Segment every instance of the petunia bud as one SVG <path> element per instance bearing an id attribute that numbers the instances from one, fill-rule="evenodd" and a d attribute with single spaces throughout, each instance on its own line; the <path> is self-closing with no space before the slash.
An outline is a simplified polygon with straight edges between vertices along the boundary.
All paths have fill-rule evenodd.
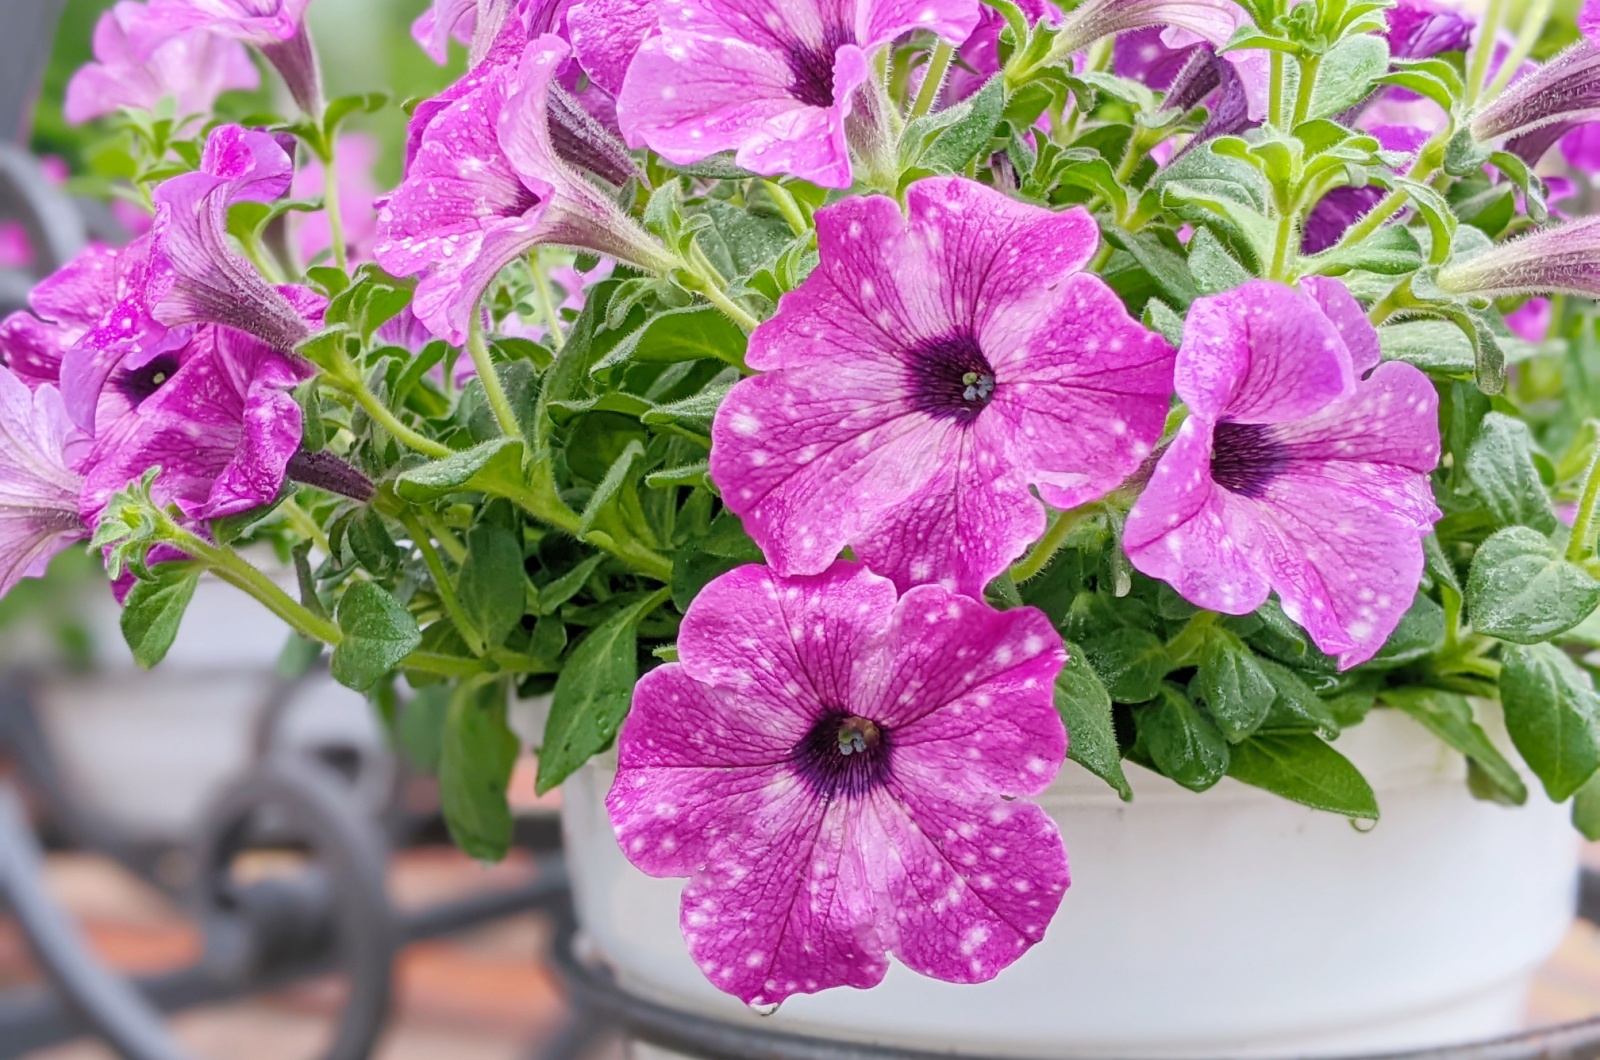
<path id="1" fill-rule="evenodd" d="M 1474 118 L 1471 127 L 1472 136 L 1480 142 L 1488 142 L 1504 138 L 1515 139 L 1550 126 L 1590 121 L 1600 118 L 1600 48 L 1584 39 L 1534 71 L 1516 81 Z"/>
<path id="2" fill-rule="evenodd" d="M 1073 12 L 1064 26 L 1055 51 L 1073 53 L 1103 38 L 1136 30 L 1155 27 L 1185 30 L 1217 45 L 1226 43 L 1243 20 L 1243 12 L 1229 0 L 1092 0 Z"/>
<path id="3" fill-rule="evenodd" d="M 1447 293 L 1488 298 L 1561 293 L 1587 297 L 1600 297 L 1600 216 L 1546 228 L 1503 244 L 1463 262 L 1441 269 L 1435 282 Z"/>

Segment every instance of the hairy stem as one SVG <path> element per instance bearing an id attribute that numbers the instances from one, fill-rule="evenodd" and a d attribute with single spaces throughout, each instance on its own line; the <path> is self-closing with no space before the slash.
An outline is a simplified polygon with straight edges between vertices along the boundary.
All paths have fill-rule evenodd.
<path id="1" fill-rule="evenodd" d="M 566 343 L 558 312 L 553 300 L 548 275 L 544 267 L 540 251 L 536 248 L 528 257 L 529 262 L 534 281 L 534 287 L 540 315 L 549 333 L 554 349 L 559 351 Z"/>
<path id="2" fill-rule="evenodd" d="M 467 346 L 490 406 L 503 433 L 508 437 L 519 440 L 523 438 L 522 431 L 499 378 L 483 334 L 480 314 L 475 309 L 469 329 Z"/>
<path id="3" fill-rule="evenodd" d="M 1600 441 L 1597 441 L 1583 480 L 1578 509 L 1567 549 L 1567 557 L 1572 563 L 1583 564 L 1594 555 L 1596 528 L 1597 507 L 1600 503 Z"/>
<path id="4" fill-rule="evenodd" d="M 923 81 L 909 114 L 909 120 L 914 121 L 930 112 L 940 92 L 955 49 L 941 38 L 936 45 L 927 64 Z"/>

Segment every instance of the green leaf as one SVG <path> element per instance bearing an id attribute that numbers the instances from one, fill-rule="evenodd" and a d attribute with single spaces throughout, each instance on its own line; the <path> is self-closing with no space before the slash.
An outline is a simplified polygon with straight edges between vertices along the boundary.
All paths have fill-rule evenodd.
<path id="1" fill-rule="evenodd" d="M 1237 743 L 1255 732 L 1266 719 L 1278 695 L 1276 688 L 1256 657 L 1236 634 L 1224 629 L 1214 627 L 1208 634 L 1202 647 L 1194 686 L 1217 727 L 1231 743 Z"/>
<path id="2" fill-rule="evenodd" d="M 1293 733 L 1337 733 L 1339 726 L 1328 706 L 1306 683 L 1296 672 L 1273 660 L 1257 656 L 1256 663 L 1272 683 L 1277 694 L 1267 717 L 1261 725 L 1259 732 L 1276 734 Z"/>
<path id="3" fill-rule="evenodd" d="M 399 570 L 401 559 L 400 551 L 390 535 L 382 517 L 373 508 L 360 508 L 348 525 L 344 539 L 355 557 L 362 567 L 378 578 L 386 578 Z"/>
<path id="4" fill-rule="evenodd" d="M 361 692 L 369 690 L 421 643 L 421 633 L 413 616 L 386 590 L 371 582 L 357 582 L 347 589 L 338 607 L 337 618 L 343 637 L 332 653 L 330 666 L 333 676 L 342 684 Z"/>
<path id="5" fill-rule="evenodd" d="M 1558 648 L 1543 644 L 1529 646 L 1507 645 L 1503 651 L 1500 687 L 1507 729 L 1520 754 L 1542 783 L 1552 802 L 1563 802 L 1588 781 L 1600 765 L 1600 709 L 1590 676 Z"/>
<path id="6" fill-rule="evenodd" d="M 1395 629 L 1368 665 L 1380 668 L 1393 668 L 1423 659 L 1443 647 L 1445 636 L 1445 614 L 1443 608 L 1425 593 L 1418 593 Z"/>
<path id="7" fill-rule="evenodd" d="M 1229 745 L 1213 723 L 1196 709 L 1176 686 L 1163 683 L 1155 702 L 1134 711 L 1138 745 L 1159 772 L 1185 787 L 1197 792 L 1206 790 L 1215 785 L 1227 772 L 1230 759 Z"/>
<path id="8" fill-rule="evenodd" d="M 418 690 L 401 709 L 397 729 L 397 735 L 400 745 L 411 765 L 424 775 L 436 776 L 439 771 L 445 725 L 452 696 L 449 687 L 444 685 Z"/>
<path id="9" fill-rule="evenodd" d="M 522 444 L 512 439 L 498 438 L 445 458 L 415 468 L 400 475 L 396 483 L 397 492 L 405 499 L 415 502 L 427 502 L 455 492 L 494 492 L 509 485 L 519 488 L 523 485 L 521 472 Z"/>
<path id="10" fill-rule="evenodd" d="M 1145 232 L 1131 233 L 1113 227 L 1106 230 L 1107 238 L 1128 252 L 1149 275 L 1160 292 L 1181 309 L 1188 307 L 1201 293 L 1197 286 L 1184 257 L 1161 242 L 1154 234 Z"/>
<path id="11" fill-rule="evenodd" d="M 1111 697 L 1095 672 L 1085 661 L 1082 650 L 1069 642 L 1066 646 L 1068 661 L 1058 675 L 1055 686 L 1055 704 L 1068 733 L 1068 754 L 1070 758 L 1109 784 L 1125 802 L 1134 797 L 1121 767 L 1121 755 L 1113 725 Z"/>
<path id="12" fill-rule="evenodd" d="M 136 662 L 147 670 L 161 662 L 173 644 L 183 616 L 194 594 L 203 566 L 188 562 L 168 562 L 150 568 L 150 578 L 136 581 L 127 596 L 121 616 L 121 630 Z"/>
<path id="13" fill-rule="evenodd" d="M 1572 819 L 1574 827 L 1587 839 L 1592 841 L 1600 840 L 1600 774 L 1589 780 L 1574 796 L 1572 810 Z"/>
<path id="14" fill-rule="evenodd" d="M 506 688 L 498 681 L 476 686 L 464 684 L 451 699 L 445 721 L 439 757 L 439 790 L 441 806 L 452 840 L 465 854 L 483 861 L 498 861 L 506 855 L 513 837 L 513 820 L 507 798 L 508 783 L 521 745 L 506 723 Z"/>
<path id="15" fill-rule="evenodd" d="M 1390 58 L 1387 43 L 1382 37 L 1365 35 L 1348 36 L 1337 43 L 1323 58 L 1313 87 L 1309 116 L 1313 118 L 1331 117 L 1362 101 L 1370 94 L 1373 81 L 1388 71 Z"/>
<path id="16" fill-rule="evenodd" d="M 716 307 L 704 305 L 694 305 L 658 314 L 621 341 L 591 367 L 591 374 L 631 361 L 637 363 L 670 363 L 712 358 L 737 366 L 742 364 L 748 339 L 744 332 Z"/>
<path id="17" fill-rule="evenodd" d="M 457 590 L 460 604 L 487 649 L 500 646 L 525 613 L 526 582 L 520 536 L 495 523 L 484 521 L 474 526 L 467 535 L 467 554 L 460 571 Z"/>
<path id="18" fill-rule="evenodd" d="M 1351 762 L 1319 737 L 1307 734 L 1260 735 L 1232 747 L 1227 772 L 1229 777 L 1315 809 L 1344 815 L 1354 819 L 1373 821 L 1379 819 L 1379 809 L 1371 786 Z"/>
<path id="19" fill-rule="evenodd" d="M 592 493 L 580 518 L 576 534 L 581 538 L 586 536 L 610 505 L 618 499 L 627 484 L 634 464 L 645 458 L 645 448 L 638 440 L 629 442 Z"/>
<path id="20" fill-rule="evenodd" d="M 724 376 L 719 376 L 699 392 L 679 400 L 660 405 L 642 415 L 641 421 L 648 426 L 673 429 L 680 435 L 686 434 L 709 443 L 712 422 L 719 407 L 740 376 L 731 370 Z"/>
<path id="21" fill-rule="evenodd" d="M 902 135 L 901 170 L 915 168 L 936 173 L 958 173 L 987 149 L 1004 112 L 1006 98 L 1004 78 L 992 77 L 977 93 L 958 104 L 912 122 Z"/>
<path id="22" fill-rule="evenodd" d="M 1490 412 L 1484 418 L 1466 454 L 1465 469 L 1478 495 L 1500 526 L 1523 525 L 1547 534 L 1556 530 L 1558 523 L 1533 458 L 1534 444 L 1528 424 L 1498 412 Z"/>
<path id="23" fill-rule="evenodd" d="M 1477 724 L 1471 703 L 1465 696 L 1447 691 L 1417 687 L 1387 688 L 1380 694 L 1383 701 L 1409 715 L 1478 767 L 1484 779 L 1510 803 L 1520 805 L 1526 801 L 1527 789 L 1519 774 L 1494 745 L 1484 730 Z"/>
<path id="24" fill-rule="evenodd" d="M 635 602 L 590 631 L 569 655 L 558 678 L 540 752 L 536 789 L 541 794 L 553 789 L 613 739 L 626 714 L 638 674 L 637 627 L 642 618 L 664 602 L 667 593 L 663 590 Z"/>
<path id="25" fill-rule="evenodd" d="M 1302 268 L 1304 273 L 1337 276 L 1353 271 L 1360 271 L 1388 275 L 1401 275 L 1413 272 L 1423 265 L 1423 256 L 1420 245 L 1411 230 L 1401 225 L 1386 225 L 1367 238 L 1348 246 L 1340 245 L 1307 259 Z"/>
<path id="26" fill-rule="evenodd" d="M 1600 606 L 1600 583 L 1579 567 L 1567 561 L 1558 549 L 1537 530 L 1515 525 L 1494 534 L 1480 546 L 1470 568 L 1465 594 L 1469 622 L 1478 632 L 1516 643 L 1529 644 L 1547 640 L 1579 624 Z"/>
<path id="27" fill-rule="evenodd" d="M 1211 295 L 1231 290 L 1248 282 L 1252 276 L 1223 246 L 1210 229 L 1202 227 L 1196 231 L 1189 244 L 1188 266 L 1200 294 Z"/>
<path id="28" fill-rule="evenodd" d="M 1124 628 L 1111 631 L 1083 642 L 1082 647 L 1085 656 L 1104 683 L 1114 701 L 1124 703 L 1143 703 L 1156 697 L 1162 686 L 1162 680 L 1171 668 L 1165 642 L 1146 629 Z"/>

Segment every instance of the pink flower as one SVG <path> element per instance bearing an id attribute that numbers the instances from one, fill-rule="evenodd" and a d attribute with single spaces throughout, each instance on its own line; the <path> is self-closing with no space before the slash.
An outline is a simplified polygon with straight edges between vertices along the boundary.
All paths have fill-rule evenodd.
<path id="1" fill-rule="evenodd" d="M 506 20 L 514 16 L 519 5 L 515 0 L 432 0 L 430 7 L 414 22 L 411 30 L 413 39 L 434 62 L 443 65 L 448 61 L 451 38 L 473 47 L 471 66 L 480 62 Z"/>
<path id="2" fill-rule="evenodd" d="M 288 192 L 293 174 L 291 159 L 274 136 L 225 124 L 210 133 L 199 170 L 165 181 L 153 195 L 158 210 L 152 232 L 152 253 L 147 295 L 151 316 L 169 327 L 213 322 L 253 334 L 278 349 L 290 351 L 311 333 L 297 294 L 280 290 L 264 280 L 251 264 L 232 249 L 227 232 L 228 211 L 236 202 L 271 202 Z"/>
<path id="3" fill-rule="evenodd" d="M 452 91 L 449 106 L 418 110 L 412 122 L 416 149 L 403 184 L 381 204 L 375 258 L 391 274 L 421 276 L 412 308 L 433 333 L 457 345 L 464 344 L 474 308 L 502 268 L 541 243 L 594 251 L 654 271 L 672 266 L 666 254 L 594 184 L 577 173 L 556 154 L 547 117 L 547 93 L 570 48 L 557 37 L 548 34 L 529 44 L 518 62 L 484 63 L 469 78 L 467 92 Z"/>
<path id="4" fill-rule="evenodd" d="M 1176 388 L 1190 413 L 1128 518 L 1123 542 L 1135 568 L 1169 583 L 1196 606 L 1231 614 L 1252 613 L 1276 590 L 1285 612 L 1345 668 L 1375 655 L 1412 603 L 1423 569 L 1422 542 L 1439 516 L 1427 478 L 1440 456 L 1436 391 L 1423 373 L 1402 362 L 1380 363 L 1378 338 L 1358 304 L 1338 281 L 1313 277 L 1301 282 L 1305 293 L 1263 280 L 1194 302 L 1176 363 Z"/>
<path id="5" fill-rule="evenodd" d="M 370 256 L 377 232 L 375 200 L 380 192 L 372 174 L 381 150 L 377 140 L 368 133 L 352 132 L 339 136 L 336 155 L 340 208 L 349 255 L 353 260 L 364 260 Z M 326 212 L 291 215 L 291 224 L 302 257 L 309 262 L 331 249 L 331 233 Z M 323 164 L 313 156 L 294 176 L 290 194 L 295 199 L 319 198 L 324 194 L 325 181 Z"/>
<path id="6" fill-rule="evenodd" d="M 618 121 L 630 146 L 647 146 L 675 164 L 691 163 L 722 151 L 735 150 L 738 165 L 765 175 L 787 174 L 829 187 L 849 187 L 852 178 L 845 131 L 856 91 L 871 75 L 873 54 L 912 30 L 925 29 L 955 44 L 969 38 L 979 20 L 976 0 L 930 0 L 912 5 L 892 0 L 847 0 L 843 3 L 798 0 L 662 0 L 660 35 L 644 42 L 630 65 L 618 101 Z"/>
<path id="7" fill-rule="evenodd" d="M 189 519 L 208 520 L 249 511 L 273 500 L 284 485 L 288 463 L 301 446 L 302 415 L 289 390 L 311 376 L 310 366 L 277 351 L 249 335 L 216 326 L 200 327 L 181 364 L 131 411 L 98 436 L 88 458 L 81 504 L 85 520 L 95 522 L 111 496 L 155 466 L 162 469 L 153 494 L 159 503 L 175 503 Z"/>
<path id="8" fill-rule="evenodd" d="M 31 390 L 11 372 L 0 367 L 0 597 L 23 578 L 43 575 L 51 557 L 88 534 L 79 514 L 78 496 L 83 480 L 74 467 L 84 447 L 54 386 L 44 385 Z"/>
<path id="9" fill-rule="evenodd" d="M 643 42 L 657 33 L 660 25 L 657 0 L 580 0 L 568 9 L 565 18 L 567 31 L 578 63 L 593 82 L 613 97 L 620 95 L 627 71 Z"/>
<path id="10" fill-rule="evenodd" d="M 69 82 L 64 101 L 64 115 L 69 122 L 80 123 L 126 108 L 152 110 L 164 99 L 173 99 L 178 117 L 209 113 L 219 95 L 228 90 L 253 90 L 259 86 L 259 75 L 247 52 L 238 42 L 212 33 L 208 27 L 171 29 L 144 4 L 123 0 L 101 16 L 93 36 L 94 61 L 80 69 Z"/>
<path id="11" fill-rule="evenodd" d="M 1505 315 L 1505 323 L 1513 334 L 1527 342 L 1536 344 L 1541 343 L 1547 338 L 1552 321 L 1553 312 L 1551 303 L 1548 298 L 1537 297 L 1530 299 L 1517 309 Z"/>
<path id="12" fill-rule="evenodd" d="M 321 78 L 317 58 L 305 27 L 305 13 L 311 0 L 150 0 L 151 21 L 167 34 L 201 29 L 252 46 L 277 69 L 298 105 L 308 114 L 320 114 L 322 103 Z"/>
<path id="13" fill-rule="evenodd" d="M 19 269 L 26 270 L 32 266 L 35 258 L 34 249 L 26 228 L 19 221 L 9 220 L 0 221 L 0 269 Z"/>
<path id="14" fill-rule="evenodd" d="M 119 300 L 118 269 L 119 250 L 96 244 L 86 248 L 53 275 L 38 283 L 28 295 L 32 312 L 21 311 L 11 314 L 0 326 L 0 362 L 10 369 L 11 374 L 31 386 L 60 382 L 63 359 L 69 349 L 98 324 Z"/>
<path id="15" fill-rule="evenodd" d="M 883 980 L 891 951 L 916 972 L 955 982 L 989 981 L 1042 937 L 1069 883 L 1065 851 L 1054 824 L 1037 805 L 1011 799 L 1044 791 L 1059 768 L 1067 742 L 1050 693 L 1065 656 L 1059 637 L 1042 614 L 1029 608 L 1000 612 L 932 585 L 915 588 L 897 601 L 894 585 L 856 565 L 839 563 L 816 577 L 784 580 L 761 566 L 744 566 L 711 582 L 690 606 L 679 634 L 680 662 L 660 667 L 640 679 L 619 739 L 619 769 L 606 803 L 622 849 L 636 866 L 655 877 L 687 877 L 680 922 L 691 954 L 712 984 L 758 1007 L 839 985 L 868 988 Z"/>
<path id="16" fill-rule="evenodd" d="M 1059 212 L 1017 202 L 972 180 L 939 177 L 918 181 L 908 189 L 909 219 L 887 197 L 849 198 L 817 213 L 820 266 L 751 337 L 747 362 L 764 373 L 736 384 L 714 419 L 711 472 L 725 499 L 781 574 L 814 574 L 826 569 L 844 546 L 904 588 L 931 580 L 975 596 L 1044 531 L 1044 502 L 1065 509 L 1097 499 L 1119 485 L 1148 455 L 1162 431 L 1172 387 L 1173 350 L 1131 318 L 1105 282 L 1081 270 L 1095 253 L 1099 232 L 1081 207 Z"/>

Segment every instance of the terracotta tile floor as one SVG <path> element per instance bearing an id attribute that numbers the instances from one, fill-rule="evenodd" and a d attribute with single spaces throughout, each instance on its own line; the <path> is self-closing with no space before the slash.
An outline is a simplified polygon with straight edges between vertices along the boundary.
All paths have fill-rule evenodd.
<path id="1" fill-rule="evenodd" d="M 417 944 L 406 951 L 398 968 L 395 1021 L 375 1060 L 533 1060 L 538 1045 L 558 1029 L 565 1011 L 556 980 L 537 960 L 547 939 L 545 925 L 534 915 L 499 922 L 453 939 Z M 179 914 L 156 895 L 105 860 L 83 855 L 56 855 L 49 862 L 51 888 L 86 927 L 97 950 L 117 968 L 149 973 L 182 965 L 196 954 L 198 940 Z M 183 1043 L 199 1057 L 232 1060 L 294 1060 L 315 1055 L 328 1034 L 329 1016 L 340 1004 L 336 981 L 309 983 L 279 994 L 208 1008 L 176 1017 L 172 1024 Z M 1548 1024 L 1600 1014 L 1600 928 L 1578 923 L 1539 977 L 1529 1011 L 1532 1021 Z M 449 849 L 422 849 L 400 855 L 390 881 L 395 902 L 404 907 L 507 882 L 530 869 L 526 860 L 486 868 Z M 0 989 L 34 979 L 27 955 L 13 928 L 0 919 Z M 94 1043 L 83 1042 L 35 1053 L 34 1060 L 115 1060 L 112 1052 Z M 1600 868 L 1599 844 L 1587 859 Z"/>

